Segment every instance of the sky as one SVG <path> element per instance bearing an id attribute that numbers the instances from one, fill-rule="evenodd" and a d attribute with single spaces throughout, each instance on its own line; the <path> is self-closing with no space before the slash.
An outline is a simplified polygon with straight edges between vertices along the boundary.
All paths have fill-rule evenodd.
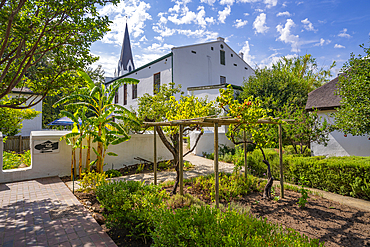
<path id="1" fill-rule="evenodd" d="M 329 68 L 334 60 L 337 64 L 332 70 L 333 78 L 339 73 L 343 63 L 349 59 L 351 53 L 363 55 L 363 50 L 359 45 L 370 46 L 370 0 L 342 1 L 338 0 L 308 1 L 258 0 L 166 0 L 161 1 L 147 0 L 125 0 L 115 6 L 111 4 L 98 8 L 99 14 L 108 16 L 111 21 L 110 31 L 100 40 L 92 44 L 91 53 L 101 58 L 92 67 L 102 65 L 106 76 L 113 76 L 114 71 L 117 66 L 122 45 L 126 21 L 128 25 L 135 68 L 137 68 L 170 52 L 172 47 L 215 41 L 219 37 L 224 37 L 225 41 L 236 53 L 243 52 L 245 61 L 253 68 L 260 68 L 269 67 L 283 56 L 290 57 L 311 54 L 317 61 L 319 68 Z"/>

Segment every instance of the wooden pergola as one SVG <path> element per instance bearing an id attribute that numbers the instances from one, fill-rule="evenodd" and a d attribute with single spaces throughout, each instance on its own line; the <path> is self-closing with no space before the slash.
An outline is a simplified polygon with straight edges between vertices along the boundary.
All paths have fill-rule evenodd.
<path id="1" fill-rule="evenodd" d="M 280 170 L 280 181 L 281 197 L 284 198 L 283 166 L 282 145 L 282 124 L 277 122 L 278 119 L 260 119 L 256 122 L 252 123 L 248 123 L 244 122 L 240 119 L 233 118 L 227 117 L 202 117 L 198 118 L 163 122 L 144 122 L 144 127 L 154 127 L 154 184 L 157 185 L 157 151 L 156 138 L 157 126 L 179 126 L 179 185 L 180 195 L 183 195 L 183 134 L 184 126 L 197 125 L 204 127 L 214 127 L 214 162 L 215 184 L 215 196 L 216 206 L 219 207 L 219 173 L 218 150 L 218 127 L 225 125 L 236 124 L 278 124 L 279 146 Z M 244 156 L 245 176 L 247 176 L 247 149 L 246 136 L 244 132 Z M 286 119 L 280 121 L 287 122 L 291 122 L 295 120 Z"/>

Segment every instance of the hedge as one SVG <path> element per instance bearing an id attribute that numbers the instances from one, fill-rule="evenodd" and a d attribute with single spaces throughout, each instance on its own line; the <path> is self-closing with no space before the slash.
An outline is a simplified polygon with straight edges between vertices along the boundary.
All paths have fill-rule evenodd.
<path id="1" fill-rule="evenodd" d="M 305 157 L 297 157 L 293 155 L 284 155 L 283 160 L 284 178 L 288 183 L 298 184 L 301 176 L 305 177 L 307 181 L 306 186 L 336 193 L 343 195 L 351 196 L 363 199 L 370 200 L 370 157 L 361 157 L 357 156 L 343 157 L 327 157 L 323 156 Z M 263 157 L 260 150 L 254 150 L 248 157 L 248 165 L 251 169 L 251 173 L 256 176 L 263 177 L 266 170 L 266 165 L 262 163 Z M 274 150 L 266 149 L 265 152 L 267 159 L 272 166 L 272 174 L 274 178 L 279 179 L 279 154 Z"/>

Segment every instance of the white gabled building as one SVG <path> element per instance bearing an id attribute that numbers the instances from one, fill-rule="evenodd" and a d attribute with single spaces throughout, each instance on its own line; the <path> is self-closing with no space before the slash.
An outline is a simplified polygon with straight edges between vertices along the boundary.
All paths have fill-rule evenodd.
<path id="1" fill-rule="evenodd" d="M 137 108 L 138 98 L 146 93 L 153 94 L 154 90 L 161 85 L 173 82 L 177 85 L 182 85 L 182 91 L 187 91 L 188 93 L 203 97 L 207 95 L 210 100 L 215 99 L 219 94 L 219 88 L 224 87 L 228 84 L 233 85 L 235 89 L 239 89 L 242 84 L 249 76 L 254 75 L 254 71 L 243 59 L 243 54 L 238 54 L 234 51 L 225 43 L 223 38 L 218 38 L 217 41 L 178 47 L 174 47 L 171 52 L 147 64 L 135 69 L 132 56 L 128 32 L 126 24 L 125 35 L 118 67 L 115 74 L 115 78 L 111 78 L 105 84 L 109 84 L 114 81 L 121 78 L 132 78 L 140 80 L 139 85 L 124 85 L 118 91 L 115 101 L 119 104 L 129 108 L 130 106 Z"/>

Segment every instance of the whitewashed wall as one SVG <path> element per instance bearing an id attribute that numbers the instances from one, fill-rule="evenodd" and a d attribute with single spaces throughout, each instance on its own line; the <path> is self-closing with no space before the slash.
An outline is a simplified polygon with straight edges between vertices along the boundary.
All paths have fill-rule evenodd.
<path id="1" fill-rule="evenodd" d="M 23 120 L 22 125 L 23 123 L 23 126 L 20 133 L 18 135 L 26 136 L 30 136 L 31 131 L 38 131 L 42 130 L 42 102 L 41 100 L 38 104 L 30 108 L 40 112 L 40 114 L 36 117 L 33 119 L 27 120 Z M 18 94 L 9 94 L 10 97 L 18 97 Z M 35 100 L 38 100 L 42 97 L 40 96 Z M 28 99 L 27 104 L 31 102 Z"/>
<path id="2" fill-rule="evenodd" d="M 36 154 L 34 147 L 36 142 L 49 140 L 52 141 L 59 141 L 60 137 L 70 132 L 64 131 L 37 131 L 35 132 L 31 132 L 31 166 L 27 168 L 23 168 L 8 170 L 1 170 L 0 177 L 0 183 L 18 181 L 44 177 L 57 176 L 65 176 L 70 175 L 71 169 L 71 159 L 72 155 L 71 146 L 68 146 L 64 140 L 59 142 L 59 152 L 55 153 L 42 153 Z M 138 157 L 153 161 L 153 134 L 146 134 L 144 135 L 132 135 L 130 140 L 114 146 L 111 146 L 108 150 L 108 152 L 114 152 L 118 154 L 118 156 L 106 156 L 104 170 L 108 170 L 112 168 L 117 169 L 121 168 L 127 165 L 132 165 L 140 162 L 133 158 Z M 172 159 L 172 156 L 157 135 L 157 154 L 158 160 Z M 1 169 L 2 165 L 3 143 L 1 142 L 0 146 L 1 162 Z M 82 161 L 83 167 L 85 167 L 86 149 L 83 152 L 83 157 Z M 97 157 L 91 149 L 91 160 L 93 160 Z M 79 151 L 77 151 L 76 156 L 78 160 Z"/>
<path id="3" fill-rule="evenodd" d="M 178 47 L 172 49 L 173 55 L 174 82 L 177 84 L 181 84 L 184 90 L 189 87 L 216 85 L 220 85 L 220 76 L 225 76 L 227 83 L 241 86 L 244 80 L 248 79 L 249 76 L 254 75 L 253 69 L 223 41 L 216 41 L 214 42 Z M 220 50 L 225 50 L 225 65 L 220 64 Z M 224 48 L 220 48 L 222 44 Z"/>
<path id="4" fill-rule="evenodd" d="M 343 133 L 338 131 L 334 131 L 329 134 L 329 141 L 327 146 L 317 144 L 313 143 L 311 145 L 311 150 L 314 156 L 318 156 L 322 155 L 327 156 L 370 156 L 370 141 L 367 137 L 363 136 L 353 136 L 349 134 L 345 138 Z M 333 124 L 335 119 L 330 116 L 334 111 L 321 111 L 317 113 L 327 120 L 329 124 Z"/>
<path id="5" fill-rule="evenodd" d="M 202 156 L 204 152 L 205 153 L 214 153 L 214 135 L 213 131 L 205 131 L 204 133 L 199 140 L 199 141 L 196 147 L 193 151 L 194 155 Z M 230 147 L 234 147 L 234 144 L 226 137 L 225 132 L 220 132 L 218 133 L 218 137 L 219 147 L 222 144 L 226 145 Z M 190 133 L 190 147 L 193 147 L 200 132 L 194 131 Z M 222 127 L 220 127 L 218 131 L 222 131 Z"/>

